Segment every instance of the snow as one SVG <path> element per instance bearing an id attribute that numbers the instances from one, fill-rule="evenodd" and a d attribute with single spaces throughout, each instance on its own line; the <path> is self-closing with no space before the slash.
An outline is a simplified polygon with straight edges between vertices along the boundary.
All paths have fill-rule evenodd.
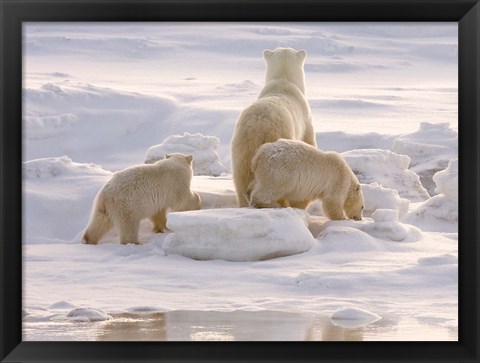
<path id="1" fill-rule="evenodd" d="M 210 210 L 172 213 L 168 216 L 167 227 L 174 232 L 165 242 L 164 249 L 167 254 L 178 254 L 198 260 L 222 259 L 229 261 L 256 261 L 282 257 L 301 253 L 310 249 L 313 243 L 313 238 L 307 227 L 307 214 L 303 211 L 289 208 L 283 209 L 274 209 L 226 208 L 219 210 Z"/>
<path id="2" fill-rule="evenodd" d="M 145 163 L 152 163 L 164 158 L 165 154 L 170 153 L 181 153 L 194 156 L 193 165 L 194 175 L 207 175 L 218 176 L 227 171 L 220 161 L 216 150 L 219 144 L 219 139 L 214 136 L 205 136 L 199 133 L 193 135 L 185 132 L 183 136 L 175 135 L 170 136 L 164 140 L 161 144 L 150 147 L 145 158 Z"/>
<path id="3" fill-rule="evenodd" d="M 415 330 L 448 328 L 452 332 L 447 339 L 457 339 L 458 313 L 458 131 L 457 23 L 430 24 L 288 23 L 195 23 L 135 23 L 24 23 L 23 137 L 23 172 L 24 340 L 62 340 L 76 322 L 88 326 L 118 319 L 116 314 L 145 314 L 178 311 L 320 313 L 341 326 L 376 326 L 373 317 L 416 324 Z M 358 176 L 366 200 L 363 221 L 331 221 L 322 216 L 320 201 L 312 204 L 306 213 L 291 209 L 237 209 L 230 165 L 230 141 L 239 113 L 258 96 L 264 81 L 263 50 L 281 46 L 306 49 L 306 85 L 319 149 L 339 151 Z M 87 224 L 95 195 L 114 172 L 172 151 L 195 155 L 192 189 L 201 196 L 202 210 L 167 214 L 168 231 L 156 235 L 149 220 L 141 222 L 140 245 L 119 245 L 116 230 L 111 230 L 97 246 L 82 245 L 80 239 Z M 40 328 L 59 324 L 53 336 Z M 92 335 L 75 335 L 75 339 L 92 339 Z"/>

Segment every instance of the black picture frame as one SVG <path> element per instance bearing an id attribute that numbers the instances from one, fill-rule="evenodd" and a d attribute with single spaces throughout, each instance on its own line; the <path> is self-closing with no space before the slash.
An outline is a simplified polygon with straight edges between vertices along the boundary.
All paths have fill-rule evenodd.
<path id="1" fill-rule="evenodd" d="M 233 362 L 356 361 L 479 362 L 479 267 L 480 263 L 479 244 L 479 215 L 480 71 L 480 5 L 478 0 L 406 0 L 379 1 L 331 0 L 327 1 L 243 0 L 222 1 L 216 0 L 179 0 L 175 1 L 149 0 L 94 1 L 90 0 L 0 0 L 1 26 L 1 60 L 0 187 L 1 216 L 0 221 L 1 296 L 0 301 L 0 362 L 67 362 L 71 361 L 160 362 Z M 21 323 L 22 288 L 22 177 L 21 173 L 22 117 L 22 23 L 28 21 L 291 21 L 425 21 L 429 22 L 454 21 L 459 23 L 459 265 L 459 342 L 265 342 L 161 342 L 22 342 Z"/>

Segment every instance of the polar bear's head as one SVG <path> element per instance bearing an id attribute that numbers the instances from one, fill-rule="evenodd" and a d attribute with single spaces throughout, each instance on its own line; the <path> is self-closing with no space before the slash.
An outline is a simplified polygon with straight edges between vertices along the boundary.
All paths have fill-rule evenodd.
<path id="1" fill-rule="evenodd" d="M 362 215 L 364 207 L 364 198 L 362 190 L 360 185 L 358 182 L 354 182 L 348 194 L 344 204 L 344 210 L 346 215 L 349 219 L 358 220 L 358 221 L 362 220 Z"/>
<path id="2" fill-rule="evenodd" d="M 297 51 L 291 48 L 278 48 L 273 51 L 268 50 L 264 50 L 263 55 L 266 62 L 266 84 L 270 81 L 278 79 L 290 81 L 298 87 L 305 94 L 305 84 L 304 63 L 307 53 L 305 50 L 301 50 Z"/>
<path id="3" fill-rule="evenodd" d="M 192 165 L 193 157 L 192 155 L 187 155 L 180 153 L 168 153 L 170 154 L 165 154 L 165 159 L 169 159 L 172 161 L 179 162 L 187 165 L 190 166 Z"/>

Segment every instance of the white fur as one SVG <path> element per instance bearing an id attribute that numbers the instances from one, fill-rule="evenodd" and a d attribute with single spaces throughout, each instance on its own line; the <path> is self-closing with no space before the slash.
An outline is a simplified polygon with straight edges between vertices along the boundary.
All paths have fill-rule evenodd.
<path id="1" fill-rule="evenodd" d="M 89 224 L 84 234 L 83 241 L 89 244 L 95 244 L 114 226 L 118 229 L 121 244 L 132 243 L 138 244 L 138 234 L 140 221 L 145 218 L 150 217 L 153 223 L 155 232 L 162 232 L 166 226 L 166 214 L 168 208 L 178 211 L 200 209 L 200 198 L 197 193 L 192 193 L 190 189 L 191 180 L 193 175 L 192 166 L 192 156 L 175 153 L 166 155 L 166 158 L 153 164 L 133 166 L 114 174 L 112 178 L 99 192 L 96 197 Z"/>
<path id="2" fill-rule="evenodd" d="M 252 161 L 252 170 L 255 178 L 249 188 L 251 205 L 258 208 L 292 206 L 292 202 L 298 205 L 308 206 L 309 202 L 321 198 L 324 214 L 331 219 L 342 219 L 349 218 L 361 220 L 364 201 L 363 194 L 357 178 L 343 158 L 337 152 L 323 152 L 312 146 L 300 141 L 281 139 L 275 142 L 262 145 Z"/>
<path id="3" fill-rule="evenodd" d="M 240 207 L 248 206 L 247 189 L 253 178 L 250 167 L 252 158 L 257 150 L 262 144 L 275 141 L 280 138 L 300 140 L 316 146 L 315 135 L 313 127 L 310 108 L 305 96 L 305 87 L 304 62 L 306 55 L 306 50 L 296 51 L 290 48 L 278 48 L 274 51 L 264 50 L 264 56 L 266 63 L 266 78 L 265 85 L 257 100 L 243 111 L 237 122 L 231 145 L 232 167 L 233 178 Z"/>

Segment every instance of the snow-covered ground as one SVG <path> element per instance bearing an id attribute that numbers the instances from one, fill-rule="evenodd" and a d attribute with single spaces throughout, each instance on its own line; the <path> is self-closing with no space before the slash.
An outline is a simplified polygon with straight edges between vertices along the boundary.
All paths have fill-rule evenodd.
<path id="1" fill-rule="evenodd" d="M 24 226 L 24 339 L 95 339 L 95 335 L 72 335 L 79 323 L 91 326 L 106 321 L 120 321 L 123 313 L 132 316 L 178 311 L 259 312 L 318 314 L 347 329 L 398 321 L 403 340 L 423 338 L 418 334 L 409 335 L 408 330 L 427 331 L 436 339 L 457 340 L 458 230 L 457 24 L 340 24 L 330 23 L 132 24 L 28 23 L 24 25 L 24 150 L 23 154 Z M 359 178 L 366 199 L 363 221 L 330 221 L 322 216 L 320 202 L 313 203 L 306 213 L 294 209 L 273 210 L 237 209 L 230 169 L 230 141 L 238 114 L 259 95 L 265 71 L 262 50 L 285 46 L 308 50 L 305 68 L 307 94 L 312 110 L 319 149 L 340 151 Z M 141 222 L 140 245 L 120 245 L 114 229 L 96 246 L 79 243 L 97 192 L 114 172 L 133 164 L 151 162 L 169 152 L 181 152 L 195 155 L 193 189 L 202 197 L 202 211 L 173 213 L 168 220 L 169 233 L 153 234 L 150 221 Z M 447 329 L 451 334 L 434 334 Z M 54 333 L 44 327 L 54 325 Z"/>

